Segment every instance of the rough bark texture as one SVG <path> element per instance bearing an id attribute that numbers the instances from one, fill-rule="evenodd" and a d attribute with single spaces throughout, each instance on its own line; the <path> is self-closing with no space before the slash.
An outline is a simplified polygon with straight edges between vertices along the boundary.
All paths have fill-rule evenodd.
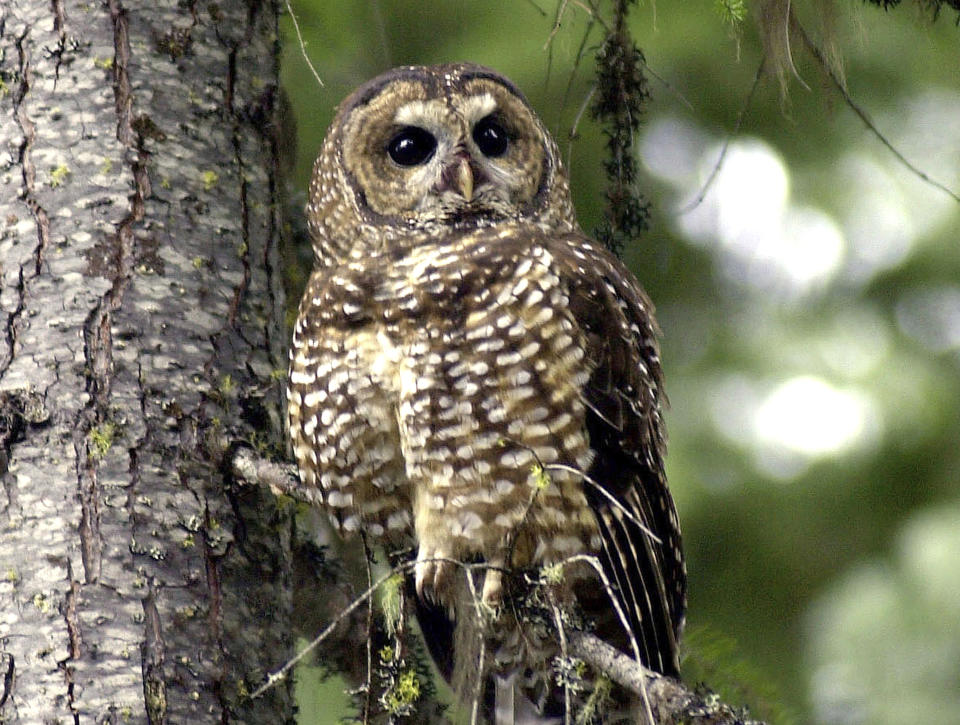
<path id="1" fill-rule="evenodd" d="M 268 0 L 242 2 L 3 0 L 0 17 L 0 722 L 278 723 L 292 720 L 291 688 L 284 684 L 252 703 L 244 693 L 284 661 L 291 647 L 290 521 L 266 488 L 232 492 L 218 463 L 206 453 L 208 439 L 244 439 L 261 448 L 280 442 L 279 409 L 283 348 L 282 297 L 276 263 L 279 235 L 273 100 L 277 74 L 277 7 Z"/>

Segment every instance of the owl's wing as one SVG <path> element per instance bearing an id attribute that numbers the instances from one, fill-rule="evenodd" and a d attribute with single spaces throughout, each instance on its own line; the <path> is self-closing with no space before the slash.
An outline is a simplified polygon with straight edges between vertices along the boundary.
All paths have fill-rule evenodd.
<path id="1" fill-rule="evenodd" d="M 603 545 L 601 561 L 631 630 L 627 634 L 620 623 L 611 636 L 631 654 L 630 633 L 634 638 L 646 665 L 665 674 L 678 675 L 677 645 L 685 611 L 686 581 L 677 515 L 666 481 L 663 464 L 665 434 L 661 411 L 664 398 L 653 306 L 640 286 L 622 264 L 599 245 L 579 236 L 571 236 L 553 250 L 570 297 L 570 310 L 586 339 L 586 352 L 593 368 L 581 395 L 588 408 L 587 427 L 594 458 L 585 483 L 587 497 L 599 523 Z"/>

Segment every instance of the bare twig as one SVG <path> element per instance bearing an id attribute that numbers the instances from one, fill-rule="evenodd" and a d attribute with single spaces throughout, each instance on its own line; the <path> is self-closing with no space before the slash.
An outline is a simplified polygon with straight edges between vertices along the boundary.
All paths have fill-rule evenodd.
<path id="1" fill-rule="evenodd" d="M 560 650 L 564 663 L 568 658 L 568 651 L 566 629 L 564 625 L 561 611 L 554 598 L 551 593 L 549 598 L 560 646 Z M 572 700 L 568 678 L 565 676 L 562 683 L 564 691 L 564 725 L 571 725 Z"/>
<path id="2" fill-rule="evenodd" d="M 805 45 L 834 85 L 846 104 L 860 119 L 872 134 L 894 155 L 897 160 L 921 180 L 949 195 L 953 200 L 960 202 L 960 194 L 931 177 L 908 160 L 884 135 L 875 124 L 865 110 L 849 94 L 842 80 L 829 64 L 820 48 L 810 39 L 805 30 L 799 22 L 795 20 L 795 31 L 799 34 Z"/>
<path id="3" fill-rule="evenodd" d="M 548 50 L 552 44 L 553 39 L 560 30 L 562 18 L 569 0 L 561 0 L 556 13 L 554 23 L 542 50 Z"/>
<path id="4" fill-rule="evenodd" d="M 297 17 L 292 8 L 289 0 L 285 0 L 285 6 L 291 18 L 297 37 L 301 53 L 306 63 L 320 87 L 325 85 L 319 75 L 307 54 L 306 49 L 306 44 L 302 36 Z"/>
<path id="5" fill-rule="evenodd" d="M 547 471 L 552 470 L 560 470 L 572 473 L 580 477 L 584 481 L 589 484 L 613 506 L 640 528 L 651 540 L 658 544 L 663 544 L 662 540 L 655 534 L 631 511 L 626 507 L 604 487 L 584 472 L 574 467 L 563 464 L 541 464 L 543 469 Z"/>
<path id="6" fill-rule="evenodd" d="M 678 211 L 676 215 L 683 215 L 692 211 L 703 202 L 709 189 L 717 177 L 726 157 L 732 139 L 737 136 L 762 76 L 765 62 L 761 60 L 751 87 L 738 114 L 734 128 L 724 141 L 720 154 L 709 175 L 694 200 Z"/>
<path id="7" fill-rule="evenodd" d="M 366 643 L 366 673 L 364 698 L 363 705 L 362 722 L 367 725 L 370 719 L 373 672 L 372 657 L 374 622 L 373 601 L 370 597 L 367 601 L 367 611 L 366 628 L 367 632 Z M 361 532 L 364 553 L 364 557 L 368 588 L 373 587 L 373 574 L 371 560 L 372 555 L 365 532 Z"/>
<path id="8" fill-rule="evenodd" d="M 375 591 L 399 571 L 404 572 L 412 568 L 415 562 L 410 562 L 399 565 L 376 581 L 339 613 L 327 627 L 313 640 L 304 648 L 277 670 L 269 674 L 266 681 L 250 695 L 251 699 L 255 699 L 282 680 L 292 668 L 317 647 L 333 632 L 335 628 L 353 612 L 370 598 Z"/>
<path id="9" fill-rule="evenodd" d="M 580 554 L 568 558 L 559 563 L 564 566 L 570 563 L 585 562 L 594 569 L 601 581 L 611 603 L 616 611 L 617 615 L 624 630 L 628 634 L 636 665 L 642 668 L 639 646 L 632 628 L 619 599 L 615 594 L 615 590 L 596 555 Z M 652 725 L 656 722 L 653 718 L 652 706 L 643 679 L 641 683 L 639 690 L 634 690 L 635 694 L 640 695 L 643 701 L 648 722 Z"/>
<path id="10" fill-rule="evenodd" d="M 662 76 L 652 69 L 644 59 L 641 63 L 646 72 L 661 84 L 685 106 L 691 112 L 695 111 L 693 104 L 672 84 Z"/>
<path id="11" fill-rule="evenodd" d="M 542 8 L 533 0 L 526 0 L 526 2 L 537 10 L 543 17 L 547 17 L 547 12 Z"/>

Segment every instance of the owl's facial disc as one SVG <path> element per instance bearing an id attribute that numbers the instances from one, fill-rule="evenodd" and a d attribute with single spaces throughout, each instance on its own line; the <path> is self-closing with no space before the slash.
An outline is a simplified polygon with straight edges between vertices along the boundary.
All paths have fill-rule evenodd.
<path id="1" fill-rule="evenodd" d="M 527 104 L 507 87 L 486 77 L 466 81 L 454 92 L 400 80 L 391 87 L 389 95 L 375 96 L 350 114 L 343 158 L 363 194 L 359 201 L 377 215 L 400 218 L 416 229 L 438 225 L 473 226 L 522 217 L 533 210 L 544 177 L 546 150 L 543 131 Z"/>
<path id="2" fill-rule="evenodd" d="M 515 216 L 519 205 L 523 203 L 524 184 L 517 178 L 512 165 L 496 161 L 508 155 L 514 141 L 501 118 L 496 101 L 488 92 L 452 101 L 446 99 L 416 100 L 398 107 L 394 117 L 397 130 L 386 146 L 387 155 L 393 164 L 409 174 L 410 188 L 420 193 L 410 213 L 419 219 L 458 224 L 481 223 Z"/>

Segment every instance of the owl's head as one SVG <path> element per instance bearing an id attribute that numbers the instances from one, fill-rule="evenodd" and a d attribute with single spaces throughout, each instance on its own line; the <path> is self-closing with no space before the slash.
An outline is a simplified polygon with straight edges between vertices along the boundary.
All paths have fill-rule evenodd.
<path id="1" fill-rule="evenodd" d="M 575 224 L 566 176 L 561 167 L 555 143 L 521 93 L 508 79 L 485 67 L 468 63 L 425 67 L 410 66 L 393 69 L 362 85 L 341 104 L 315 166 L 308 209 L 312 231 L 323 249 L 346 251 L 344 244 L 364 241 L 386 243 L 401 236 L 489 226 L 508 221 L 528 221 L 549 229 L 568 228 Z"/>

